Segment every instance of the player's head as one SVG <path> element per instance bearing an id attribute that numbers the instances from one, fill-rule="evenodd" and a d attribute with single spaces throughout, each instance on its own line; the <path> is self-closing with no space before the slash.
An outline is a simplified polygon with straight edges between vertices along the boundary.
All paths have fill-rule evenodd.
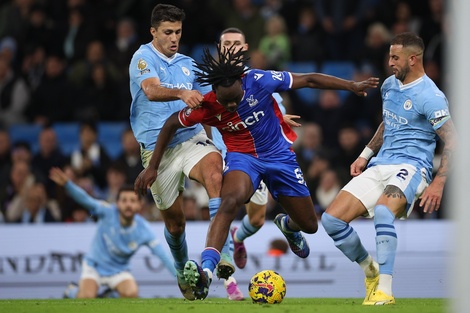
<path id="1" fill-rule="evenodd" d="M 230 27 L 222 31 L 220 38 L 219 44 L 221 49 L 228 49 L 233 46 L 235 47 L 235 51 L 241 50 L 246 51 L 248 50 L 248 43 L 246 43 L 246 41 L 244 33 L 239 29 L 234 27 Z"/>
<path id="2" fill-rule="evenodd" d="M 158 4 L 153 9 L 151 17 L 151 24 L 150 31 L 153 37 L 153 43 L 156 49 L 168 57 L 170 57 L 177 53 L 182 33 L 182 24 L 185 17 L 184 11 L 175 6 L 167 4 Z"/>
<path id="3" fill-rule="evenodd" d="M 141 210 L 142 206 L 141 196 L 134 191 L 134 187 L 129 185 L 125 185 L 119 189 L 116 202 L 117 207 L 121 218 L 128 222 L 132 221 L 136 213 L 137 213 Z"/>
<path id="4" fill-rule="evenodd" d="M 403 82 L 412 71 L 415 70 L 421 71 L 423 66 L 424 43 L 422 39 L 414 33 L 407 32 L 396 35 L 392 40 L 390 44 L 389 65 L 391 67 L 396 78 Z"/>
<path id="5" fill-rule="evenodd" d="M 208 48 L 204 48 L 203 63 L 197 63 L 196 66 L 200 71 L 196 71 L 196 81 L 203 85 L 211 85 L 217 97 L 217 101 L 229 111 L 234 112 L 237 108 L 243 97 L 244 92 L 242 88 L 241 78 L 247 69 L 245 65 L 249 58 L 245 56 L 242 50 L 236 51 L 235 47 L 221 50 L 219 45 L 218 54 L 218 61 L 214 58 Z"/>

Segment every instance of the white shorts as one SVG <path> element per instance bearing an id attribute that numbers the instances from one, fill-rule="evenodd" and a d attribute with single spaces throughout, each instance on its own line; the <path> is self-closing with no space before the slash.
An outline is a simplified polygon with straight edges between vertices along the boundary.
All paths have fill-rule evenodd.
<path id="1" fill-rule="evenodd" d="M 158 210 L 166 210 L 172 205 L 178 196 L 184 189 L 185 176 L 188 177 L 191 170 L 203 157 L 212 152 L 216 152 L 220 154 L 219 150 L 211 143 L 206 142 L 209 140 L 204 130 L 192 138 L 172 148 L 168 148 L 164 154 L 159 167 L 157 180 L 153 183 L 150 189 Z M 144 167 L 146 168 L 154 151 L 142 150 L 141 155 Z"/>
<path id="2" fill-rule="evenodd" d="M 250 200 L 250 202 L 252 202 L 258 205 L 266 205 L 268 201 L 268 192 L 266 184 L 262 181 L 261 181 L 258 187 L 255 192 L 252 196 Z"/>
<path id="3" fill-rule="evenodd" d="M 91 279 L 95 281 L 99 286 L 107 286 L 114 290 L 118 284 L 126 280 L 135 280 L 133 276 L 130 272 L 126 271 L 121 272 L 114 275 L 108 276 L 101 276 L 95 268 L 91 266 L 84 259 L 82 263 L 82 268 L 81 279 Z"/>
<path id="4" fill-rule="evenodd" d="M 400 164 L 398 165 L 377 165 L 366 169 L 363 173 L 358 176 L 353 178 L 348 184 L 344 186 L 342 190 L 349 192 L 362 202 L 368 212 L 367 217 L 374 217 L 374 208 L 379 198 L 383 193 L 386 186 L 391 185 L 398 187 L 404 194 L 407 200 L 407 205 L 405 211 L 402 216 L 397 217 L 408 217 L 412 211 L 414 202 L 418 199 L 428 185 L 426 178 L 426 172 L 424 168 L 418 171 L 415 166 L 407 164 Z"/>

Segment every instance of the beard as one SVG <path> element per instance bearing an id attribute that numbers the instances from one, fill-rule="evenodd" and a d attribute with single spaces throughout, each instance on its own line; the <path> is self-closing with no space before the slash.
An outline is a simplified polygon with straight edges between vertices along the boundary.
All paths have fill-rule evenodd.
<path id="1" fill-rule="evenodd" d="M 404 81 L 409 73 L 410 72 L 410 68 L 408 64 L 407 64 L 399 71 L 397 71 L 396 76 L 396 78 L 402 82 L 404 82 Z"/>

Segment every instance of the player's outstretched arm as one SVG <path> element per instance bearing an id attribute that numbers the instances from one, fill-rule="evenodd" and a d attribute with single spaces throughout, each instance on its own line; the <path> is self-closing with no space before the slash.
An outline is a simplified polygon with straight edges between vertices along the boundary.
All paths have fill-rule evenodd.
<path id="1" fill-rule="evenodd" d="M 148 165 L 138 176 L 135 181 L 134 186 L 135 192 L 142 195 L 146 195 L 148 188 L 156 181 L 159 166 L 164 153 L 165 153 L 167 147 L 177 130 L 178 129 L 183 127 L 179 121 L 178 116 L 179 112 L 176 112 L 169 117 L 163 126 L 159 135 L 157 139 L 153 153 Z"/>
<path id="2" fill-rule="evenodd" d="M 92 211 L 99 206 L 100 206 L 101 202 L 97 200 L 92 197 L 86 192 L 81 188 L 73 183 L 65 173 L 60 168 L 52 167 L 49 173 L 49 178 L 57 184 L 65 188 L 68 194 L 78 203 L 85 208 Z"/>
<path id="3" fill-rule="evenodd" d="M 304 88 L 305 87 L 319 89 L 346 90 L 353 92 L 359 96 L 367 96 L 366 89 L 371 88 L 377 88 L 379 83 L 379 79 L 375 77 L 371 77 L 366 80 L 359 82 L 352 81 L 343 79 L 333 76 L 324 74 L 316 73 L 296 74 L 292 73 L 293 79 L 292 89 Z"/>
<path id="4" fill-rule="evenodd" d="M 423 211 L 426 213 L 432 213 L 439 209 L 442 198 L 443 191 L 452 163 L 452 159 L 457 146 L 457 137 L 455 127 L 452 120 L 448 119 L 436 132 L 439 137 L 444 143 L 444 145 L 440 165 L 434 178 L 428 187 L 424 191 L 420 198 L 420 207 L 424 207 Z"/>

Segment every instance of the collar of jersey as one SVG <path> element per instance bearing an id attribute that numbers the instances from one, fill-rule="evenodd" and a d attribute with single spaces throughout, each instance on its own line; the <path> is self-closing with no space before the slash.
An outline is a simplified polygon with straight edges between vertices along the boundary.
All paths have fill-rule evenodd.
<path id="1" fill-rule="evenodd" d="M 168 57 L 159 51 L 155 48 L 152 42 L 151 41 L 150 45 L 153 51 L 162 59 L 169 63 L 170 63 L 175 59 L 178 54 L 179 53 L 175 53 L 172 57 Z"/>
<path id="2" fill-rule="evenodd" d="M 424 76 L 422 76 L 414 81 L 409 83 L 405 85 L 399 80 L 398 81 L 400 89 L 401 90 L 403 90 L 411 88 L 422 82 L 424 80 Z"/>

